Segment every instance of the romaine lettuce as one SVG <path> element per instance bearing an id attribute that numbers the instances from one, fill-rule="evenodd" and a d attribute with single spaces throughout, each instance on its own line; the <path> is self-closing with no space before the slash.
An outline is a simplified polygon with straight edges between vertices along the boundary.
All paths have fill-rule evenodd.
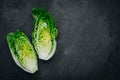
<path id="1" fill-rule="evenodd" d="M 7 40 L 11 53 L 14 60 L 17 65 L 25 71 L 31 73 L 33 73 L 37 71 L 38 70 L 37 57 L 37 56 L 33 48 L 33 47 L 30 42 L 26 35 L 22 32 L 18 30 L 15 32 L 10 32 L 7 36 Z"/>
<path id="2" fill-rule="evenodd" d="M 57 43 L 56 40 L 55 40 L 58 34 L 58 30 L 57 30 L 52 16 L 45 10 L 41 8 L 33 8 L 32 10 L 32 14 L 35 20 L 34 21 L 34 28 L 32 32 L 32 41 L 36 51 L 38 54 L 39 58 L 44 60 L 48 60 L 54 55 L 56 48 Z"/>

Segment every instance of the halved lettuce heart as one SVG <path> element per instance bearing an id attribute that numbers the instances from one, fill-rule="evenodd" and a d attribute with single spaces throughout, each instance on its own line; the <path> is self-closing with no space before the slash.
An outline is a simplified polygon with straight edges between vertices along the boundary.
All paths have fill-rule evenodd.
<path id="1" fill-rule="evenodd" d="M 56 49 L 56 45 L 57 43 L 55 39 L 57 37 L 58 31 L 56 28 L 53 18 L 46 10 L 39 8 L 33 8 L 32 10 L 32 14 L 35 20 L 34 21 L 34 28 L 32 34 L 32 41 L 36 51 L 38 54 L 40 59 L 47 60 L 49 60 L 54 54 Z"/>
<path id="2" fill-rule="evenodd" d="M 31 73 L 37 72 L 36 71 L 38 70 L 37 57 L 37 56 L 33 48 L 33 47 L 30 42 L 26 35 L 22 32 L 18 30 L 16 32 L 12 32 L 7 35 L 7 40 L 11 53 L 14 60 L 17 65 L 25 71 Z"/>

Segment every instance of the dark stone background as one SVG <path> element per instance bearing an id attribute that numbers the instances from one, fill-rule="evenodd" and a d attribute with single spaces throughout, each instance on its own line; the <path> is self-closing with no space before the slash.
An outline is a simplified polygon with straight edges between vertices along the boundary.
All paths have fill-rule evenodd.
<path id="1" fill-rule="evenodd" d="M 0 80 L 120 80 L 120 4 L 119 0 L 0 0 Z M 48 61 L 47 62 L 40 60 L 39 61 L 39 70 L 35 74 L 31 74 L 27 73 L 18 67 L 16 65 L 13 60 L 6 41 L 6 36 L 9 32 L 14 31 L 17 29 L 19 29 L 25 33 L 26 33 L 29 38 L 31 39 L 30 35 L 33 28 L 33 18 L 31 14 L 31 9 L 34 7 L 41 7 L 49 11 L 53 16 L 55 20 L 56 25 L 59 31 L 59 34 L 57 39 L 58 45 L 55 55 Z"/>

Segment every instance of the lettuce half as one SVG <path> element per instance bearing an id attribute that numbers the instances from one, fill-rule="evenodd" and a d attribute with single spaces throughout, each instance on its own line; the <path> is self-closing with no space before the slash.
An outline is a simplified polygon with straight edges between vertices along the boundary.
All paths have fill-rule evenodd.
<path id="1" fill-rule="evenodd" d="M 56 48 L 57 43 L 56 40 L 55 40 L 58 34 L 58 30 L 57 30 L 52 16 L 45 10 L 41 8 L 33 8 L 32 10 L 32 14 L 34 18 L 34 28 L 32 32 L 32 42 L 35 48 L 36 52 L 37 52 L 40 59 L 44 60 L 48 60 L 54 55 Z"/>
<path id="2" fill-rule="evenodd" d="M 37 56 L 33 48 L 33 47 L 30 42 L 26 35 L 22 32 L 18 30 L 15 32 L 10 32 L 7 36 L 7 40 L 11 53 L 14 60 L 17 65 L 25 71 L 31 73 L 33 73 L 37 71 L 38 70 L 37 57 Z"/>

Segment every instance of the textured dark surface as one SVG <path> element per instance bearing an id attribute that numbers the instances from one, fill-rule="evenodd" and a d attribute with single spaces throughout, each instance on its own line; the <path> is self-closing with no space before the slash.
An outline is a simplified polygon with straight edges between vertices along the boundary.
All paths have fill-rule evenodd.
<path id="1" fill-rule="evenodd" d="M 119 0 L 0 0 L 0 80 L 120 80 L 120 4 Z M 58 28 L 59 32 L 58 39 L 57 37 L 58 46 L 55 54 L 50 60 L 46 62 L 41 60 L 39 60 L 39 71 L 38 71 L 34 74 L 29 74 L 25 72 L 18 67 L 16 65 L 13 60 L 8 47 L 6 40 L 6 36 L 9 32 L 14 31 L 17 29 L 19 29 L 26 33 L 29 38 L 31 38 L 30 35 L 33 28 L 33 19 L 31 13 L 31 9 L 34 7 L 41 7 L 49 11 L 53 16 L 55 20 L 57 28 Z"/>

